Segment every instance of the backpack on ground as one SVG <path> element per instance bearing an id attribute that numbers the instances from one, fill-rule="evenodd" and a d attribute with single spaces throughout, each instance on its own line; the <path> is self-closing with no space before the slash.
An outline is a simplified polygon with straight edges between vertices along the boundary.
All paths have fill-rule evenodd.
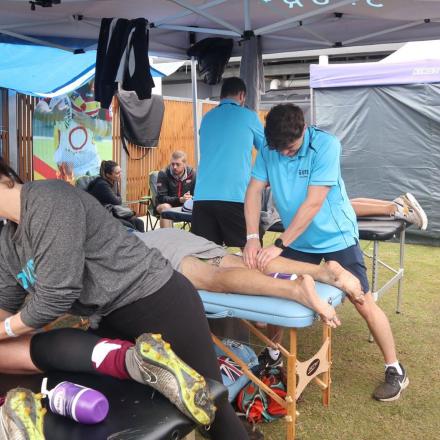
<path id="1" fill-rule="evenodd" d="M 251 423 L 269 422 L 284 417 L 287 413 L 286 409 L 277 403 L 271 396 L 267 394 L 256 384 L 251 382 L 242 389 L 238 394 L 236 402 L 238 410 L 246 415 L 246 419 Z M 270 387 L 277 395 L 284 399 L 287 395 L 286 388 L 286 382 L 285 373 L 282 368 L 276 367 L 262 370 L 259 377 L 263 383 Z"/>

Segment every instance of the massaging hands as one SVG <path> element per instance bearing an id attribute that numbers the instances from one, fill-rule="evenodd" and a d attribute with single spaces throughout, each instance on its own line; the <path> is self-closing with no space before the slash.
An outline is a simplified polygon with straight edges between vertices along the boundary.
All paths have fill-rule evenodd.
<path id="1" fill-rule="evenodd" d="M 260 243 L 258 239 L 252 239 L 247 241 L 246 245 L 243 251 L 243 259 L 245 263 L 249 268 L 256 269 L 263 271 L 265 270 L 269 262 L 280 255 L 283 250 L 273 245 L 263 248 L 262 248 Z"/>

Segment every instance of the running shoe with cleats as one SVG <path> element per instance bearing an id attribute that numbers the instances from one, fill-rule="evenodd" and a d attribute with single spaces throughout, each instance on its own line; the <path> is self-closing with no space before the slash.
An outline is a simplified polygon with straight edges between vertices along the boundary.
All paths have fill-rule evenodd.
<path id="1" fill-rule="evenodd" d="M 157 390 L 171 401 L 180 411 L 200 425 L 208 425 L 212 423 L 216 411 L 207 383 L 203 377 L 179 358 L 172 350 L 169 343 L 163 341 L 161 334 L 147 334 L 137 337 L 134 356 L 144 383 Z"/>
<path id="2" fill-rule="evenodd" d="M 422 230 L 426 230 L 428 223 L 427 215 L 420 205 L 415 197 L 411 193 L 407 193 L 400 196 L 392 201 L 397 205 L 397 210 L 394 216 L 395 218 L 402 219 L 410 223 L 415 224 L 418 228 Z"/>
<path id="3" fill-rule="evenodd" d="M 16 388 L 9 391 L 6 396 L 4 404 L 0 408 L 0 440 L 44 440 L 43 421 L 46 410 L 41 404 L 42 394 L 33 394 L 30 390 L 22 388 Z"/>
<path id="4" fill-rule="evenodd" d="M 400 375 L 395 367 L 388 367 L 385 372 L 385 382 L 379 385 L 374 391 L 373 396 L 376 400 L 383 401 L 392 401 L 397 400 L 400 396 L 401 392 L 408 386 L 409 382 L 406 372 L 403 366 L 399 363 L 402 373 Z"/>

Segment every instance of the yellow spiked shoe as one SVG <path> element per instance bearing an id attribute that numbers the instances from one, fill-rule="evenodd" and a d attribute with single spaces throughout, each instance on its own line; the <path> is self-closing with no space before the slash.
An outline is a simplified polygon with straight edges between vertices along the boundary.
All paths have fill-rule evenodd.
<path id="1" fill-rule="evenodd" d="M 137 338 L 134 353 L 135 360 L 144 382 L 158 391 L 166 397 L 181 411 L 200 425 L 208 425 L 212 423 L 216 410 L 208 387 L 204 378 L 179 358 L 172 350 L 169 343 L 163 341 L 161 334 L 142 334 Z"/>
<path id="2" fill-rule="evenodd" d="M 6 396 L 4 404 L 0 408 L 0 440 L 45 440 L 43 429 L 43 421 L 46 410 L 41 404 L 42 394 L 35 394 L 29 390 L 24 388 L 16 388 L 9 391 Z"/>

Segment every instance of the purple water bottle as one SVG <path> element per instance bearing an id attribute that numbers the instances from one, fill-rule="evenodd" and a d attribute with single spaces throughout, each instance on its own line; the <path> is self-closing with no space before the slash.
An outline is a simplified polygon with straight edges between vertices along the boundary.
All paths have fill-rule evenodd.
<path id="1" fill-rule="evenodd" d="M 107 398 L 99 391 L 66 381 L 60 383 L 51 390 L 47 390 L 47 378 L 43 378 L 42 393 L 48 397 L 50 410 L 57 414 L 69 417 L 80 423 L 87 424 L 95 424 L 104 420 L 108 414 L 109 408 L 109 404 Z"/>

